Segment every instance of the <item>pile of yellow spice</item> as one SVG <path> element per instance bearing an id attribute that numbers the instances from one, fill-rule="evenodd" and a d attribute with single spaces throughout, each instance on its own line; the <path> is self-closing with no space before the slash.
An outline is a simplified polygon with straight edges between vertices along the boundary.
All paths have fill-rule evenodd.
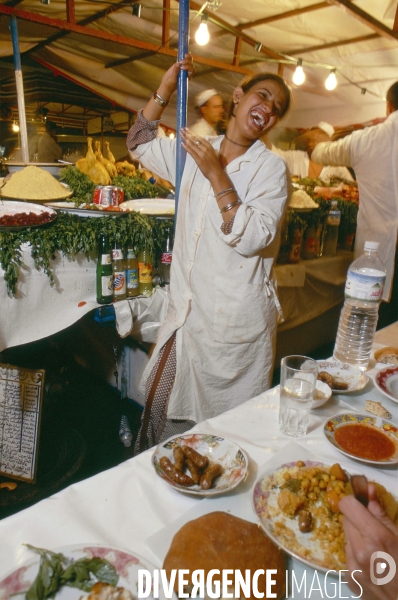
<path id="1" fill-rule="evenodd" d="M 69 194 L 68 189 L 64 186 L 46 170 L 35 166 L 27 166 L 21 170 L 13 173 L 11 177 L 1 189 L 1 196 L 9 198 L 29 200 L 54 200 L 64 198 Z"/>

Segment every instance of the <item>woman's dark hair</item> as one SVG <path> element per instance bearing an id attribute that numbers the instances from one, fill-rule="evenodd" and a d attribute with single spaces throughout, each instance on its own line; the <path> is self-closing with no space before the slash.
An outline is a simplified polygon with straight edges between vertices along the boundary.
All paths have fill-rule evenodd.
<path id="1" fill-rule="evenodd" d="M 395 110 L 398 110 L 398 81 L 391 86 L 387 92 L 387 94 L 386 98 L 393 106 Z"/>
<path id="2" fill-rule="evenodd" d="M 283 78 L 278 75 L 271 73 L 259 73 L 254 75 L 245 77 L 239 84 L 238 87 L 241 87 L 245 95 L 254 85 L 263 81 L 270 80 L 274 81 L 280 85 L 285 94 L 286 98 L 286 102 L 280 117 L 281 118 L 286 114 L 289 109 L 291 102 L 291 92 L 289 87 Z M 232 117 L 234 106 L 235 106 L 233 100 L 231 100 L 228 110 L 228 118 Z"/>

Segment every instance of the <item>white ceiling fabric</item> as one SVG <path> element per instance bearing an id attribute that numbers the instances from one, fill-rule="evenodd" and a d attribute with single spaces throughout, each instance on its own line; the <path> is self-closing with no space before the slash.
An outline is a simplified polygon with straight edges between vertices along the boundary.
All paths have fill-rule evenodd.
<path id="1" fill-rule="evenodd" d="M 294 86 L 294 106 L 282 125 L 293 127 L 310 127 L 322 119 L 336 126 L 365 121 L 385 116 L 384 96 L 389 86 L 398 79 L 398 31 L 395 38 L 381 35 L 375 38 L 329 48 L 311 49 L 340 41 L 374 34 L 375 30 L 334 5 L 243 29 L 244 33 L 273 51 L 286 55 L 294 54 L 294 61 L 302 58 L 307 81 L 299 88 Z M 21 54 L 30 50 L 30 56 L 126 108 L 136 110 L 143 106 L 158 85 L 163 72 L 173 61 L 172 57 L 161 54 L 148 55 L 148 50 L 73 32 L 35 50 L 36 44 L 59 32 L 57 28 L 46 24 L 29 22 L 17 16 Z M 133 16 L 129 5 L 87 25 L 86 27 L 154 45 L 158 49 L 161 45 L 163 4 L 161 0 L 145 0 L 140 19 Z M 224 0 L 220 7 L 209 13 L 234 27 L 315 4 L 314 0 L 253 0 L 243 5 L 241 0 Z M 197 72 L 189 87 L 188 125 L 195 120 L 194 96 L 205 88 L 216 88 L 227 100 L 243 74 L 205 64 L 196 63 Z M 209 21 L 210 43 L 203 48 L 191 42 L 189 51 L 200 57 L 231 64 L 236 38 Z M 392 29 L 397 11 L 397 0 L 357 0 L 351 2 L 387 28 Z M 52 0 L 48 6 L 36 0 L 21 0 L 14 9 L 66 21 L 65 4 L 62 0 Z M 266 54 L 254 50 L 253 45 L 242 42 L 239 65 L 254 71 L 277 71 L 277 62 L 268 60 Z M 0 57 L 10 56 L 12 52 L 8 14 L 1 14 L 1 7 L 8 2 L 0 2 Z M 75 2 L 76 23 L 110 6 L 112 2 Z M 171 0 L 170 21 L 170 47 L 177 47 L 178 2 Z M 338 87 L 331 93 L 323 85 L 331 66 L 337 68 Z M 175 98 L 164 114 L 164 124 L 175 127 Z M 200 21 L 195 10 L 190 11 L 192 40 Z M 296 63 L 284 66 L 284 75 L 290 84 Z M 136 57 L 133 61 L 106 68 L 111 62 Z"/>

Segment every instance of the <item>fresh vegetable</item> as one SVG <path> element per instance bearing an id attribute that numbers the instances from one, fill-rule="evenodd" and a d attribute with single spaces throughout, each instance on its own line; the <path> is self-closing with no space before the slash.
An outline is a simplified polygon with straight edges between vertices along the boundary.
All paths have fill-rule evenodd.
<path id="1" fill-rule="evenodd" d="M 111 179 L 111 184 L 120 187 L 124 190 L 125 200 L 160 197 L 167 196 L 170 192 L 170 190 L 158 184 L 153 184 L 146 180 L 138 176 L 132 176 L 119 175 Z M 74 193 L 71 199 L 78 206 L 83 203 L 91 203 L 92 201 L 95 185 L 91 180 L 89 176 L 81 172 L 73 166 L 69 166 L 61 171 L 60 179 L 69 186 Z"/>
<path id="2" fill-rule="evenodd" d="M 85 591 L 90 591 L 94 584 L 99 581 L 115 586 L 117 584 L 119 577 L 113 565 L 106 560 L 94 557 L 75 560 L 69 559 L 62 554 L 39 548 L 27 544 L 28 548 L 40 555 L 40 562 L 39 571 L 34 581 L 29 589 L 26 593 L 26 600 L 44 600 L 48 598 L 53 598 L 58 590 L 63 586 L 75 587 Z"/>

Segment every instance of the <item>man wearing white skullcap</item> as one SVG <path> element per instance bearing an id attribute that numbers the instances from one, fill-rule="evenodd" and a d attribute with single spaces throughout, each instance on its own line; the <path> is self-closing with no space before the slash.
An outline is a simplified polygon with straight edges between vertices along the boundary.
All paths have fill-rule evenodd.
<path id="1" fill-rule="evenodd" d="M 216 128 L 217 123 L 223 118 L 224 112 L 223 102 L 222 98 L 215 89 L 209 89 L 203 91 L 195 97 L 195 107 L 198 111 L 201 117 L 193 126 L 189 128 L 192 134 L 205 137 L 218 135 Z"/>
<path id="2" fill-rule="evenodd" d="M 295 150 L 282 150 L 273 146 L 269 148 L 283 156 L 289 168 L 291 175 L 296 175 L 302 178 L 310 177 L 320 179 L 328 184 L 332 178 L 339 178 L 348 181 L 353 181 L 353 178 L 349 170 L 343 166 L 326 166 L 318 165 L 310 159 L 311 154 L 315 147 L 321 142 L 330 141 L 335 131 L 333 126 L 325 121 L 322 121 L 296 138 L 294 141 Z"/>

